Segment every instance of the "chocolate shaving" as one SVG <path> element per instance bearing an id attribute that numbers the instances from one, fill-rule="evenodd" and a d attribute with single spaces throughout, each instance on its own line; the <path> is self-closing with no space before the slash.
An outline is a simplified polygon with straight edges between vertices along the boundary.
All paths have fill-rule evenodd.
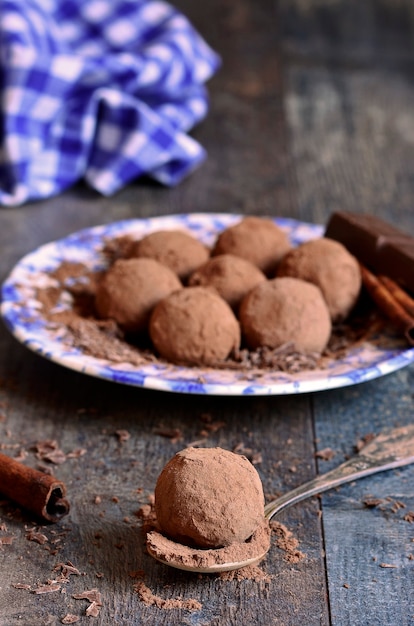
<path id="1" fill-rule="evenodd" d="M 306 555 L 298 549 L 299 541 L 294 537 L 292 532 L 284 525 L 274 520 L 270 522 L 271 529 L 276 536 L 276 543 L 277 547 L 285 552 L 283 559 L 284 560 L 291 563 L 297 563 L 306 557 Z"/>
<path id="2" fill-rule="evenodd" d="M 155 606 L 162 609 L 183 609 L 193 611 L 201 610 L 202 604 L 194 599 L 190 599 L 174 598 L 166 599 L 154 594 L 144 582 L 141 581 L 134 584 L 134 589 L 146 606 Z"/>
<path id="3" fill-rule="evenodd" d="M 330 460 L 336 455 L 335 451 L 328 447 L 315 453 L 315 457 L 325 461 L 329 461 Z"/>
<path id="4" fill-rule="evenodd" d="M 80 617 L 76 615 L 67 613 L 61 620 L 61 623 L 67 625 L 73 624 L 79 621 L 80 619 Z"/>

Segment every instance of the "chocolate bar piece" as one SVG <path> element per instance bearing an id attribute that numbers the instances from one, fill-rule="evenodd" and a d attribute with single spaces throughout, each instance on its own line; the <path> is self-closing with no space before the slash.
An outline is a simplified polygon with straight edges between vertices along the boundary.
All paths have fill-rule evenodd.
<path id="1" fill-rule="evenodd" d="M 325 236 L 340 242 L 364 265 L 377 274 L 383 274 L 392 278 L 403 287 L 414 292 L 414 237 L 405 233 L 392 225 L 377 217 L 372 215 L 343 212 L 334 212 L 327 225 Z"/>

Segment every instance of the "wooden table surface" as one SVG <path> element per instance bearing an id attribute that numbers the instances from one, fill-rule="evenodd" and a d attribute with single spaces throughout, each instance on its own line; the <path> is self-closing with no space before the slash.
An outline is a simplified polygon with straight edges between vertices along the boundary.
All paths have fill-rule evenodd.
<path id="1" fill-rule="evenodd" d="M 119 385 L 76 373 L 37 356 L 18 343 L 1 324 L 0 333 L 0 440 L 3 451 L 15 457 L 26 451 L 25 464 L 37 466 L 33 443 L 53 439 L 65 454 L 81 449 L 87 452 L 52 467 L 56 476 L 67 484 L 72 512 L 58 524 L 40 527 L 8 503 L 0 505 L 0 538 L 13 536 L 12 543 L 0 542 L 0 626 L 55 625 L 67 614 L 80 615 L 79 624 L 229 626 L 414 625 L 414 527 L 406 513 L 414 510 L 414 467 L 386 472 L 300 503 L 277 518 L 293 533 L 305 558 L 289 564 L 275 540 L 262 568 L 269 578 L 226 581 L 214 575 L 198 576 L 164 567 L 146 554 L 136 511 L 150 499 L 159 472 L 174 453 L 201 437 L 206 414 L 222 427 L 210 432 L 204 445 L 243 450 L 254 458 L 267 495 L 283 492 L 344 461 L 361 437 L 388 427 L 414 422 L 414 366 L 360 385 L 310 394 L 264 397 L 208 397 L 164 393 Z M 377 214 L 414 234 L 414 14 L 411 0 L 259 0 L 193 2 L 182 0 L 176 3 L 223 58 L 222 70 L 208 83 L 212 104 L 207 118 L 193 133 L 209 153 L 204 165 L 175 189 L 168 189 L 140 180 L 111 198 L 101 198 L 82 184 L 54 199 L 0 211 L 1 280 L 5 278 L 18 259 L 40 245 L 86 227 L 123 219 L 189 212 L 221 212 L 281 216 L 324 224 L 334 210 L 347 210 Z M 195 611 L 147 606 L 133 588 L 141 579 L 154 594 L 165 599 L 196 599 L 203 606 Z M 71 562 L 78 571 L 54 593 L 37 594 L 33 591 L 60 575 L 59 564 Z M 85 616 L 89 602 L 72 596 L 96 588 L 103 598 L 98 617 Z M 317 458 L 315 453 L 328 447 L 336 452 L 331 460 Z M 33 528 L 46 538 L 44 542 L 28 541 L 28 531 Z M 362 501 L 368 497 L 384 500 L 384 506 L 369 508 Z M 175 428 L 181 435 L 176 441 L 158 432 Z M 116 433 L 125 430 L 130 436 L 124 441 Z"/>

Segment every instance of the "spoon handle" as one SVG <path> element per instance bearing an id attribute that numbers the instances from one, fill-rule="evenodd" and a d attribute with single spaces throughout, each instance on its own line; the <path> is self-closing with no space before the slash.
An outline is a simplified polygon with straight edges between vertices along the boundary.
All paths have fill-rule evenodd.
<path id="1" fill-rule="evenodd" d="M 414 463 L 414 423 L 407 426 L 386 431 L 374 439 L 364 447 L 361 453 L 343 463 L 336 468 L 305 483 L 274 500 L 265 506 L 265 517 L 270 520 L 274 515 L 285 508 L 313 495 L 318 494 L 335 487 L 376 473 Z"/>

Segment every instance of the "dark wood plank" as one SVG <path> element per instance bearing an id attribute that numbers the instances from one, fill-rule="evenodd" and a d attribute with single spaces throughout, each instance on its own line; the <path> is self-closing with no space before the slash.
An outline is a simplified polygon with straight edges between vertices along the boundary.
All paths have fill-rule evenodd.
<path id="1" fill-rule="evenodd" d="M 413 579 L 413 531 L 407 513 L 413 510 L 414 465 L 376 475 L 343 487 L 322 497 L 323 524 L 327 562 L 329 593 L 333 624 L 366 624 L 368 614 L 370 623 L 411 624 L 414 596 Z M 319 461 L 318 470 L 323 473 L 354 453 L 356 443 L 367 435 L 380 432 L 386 428 L 412 423 L 414 369 L 410 367 L 380 380 L 364 384 L 355 388 L 315 396 L 316 433 L 320 451 L 327 446 L 337 453 L 331 461 Z M 364 501 L 380 500 L 377 506 L 367 507 Z"/>

